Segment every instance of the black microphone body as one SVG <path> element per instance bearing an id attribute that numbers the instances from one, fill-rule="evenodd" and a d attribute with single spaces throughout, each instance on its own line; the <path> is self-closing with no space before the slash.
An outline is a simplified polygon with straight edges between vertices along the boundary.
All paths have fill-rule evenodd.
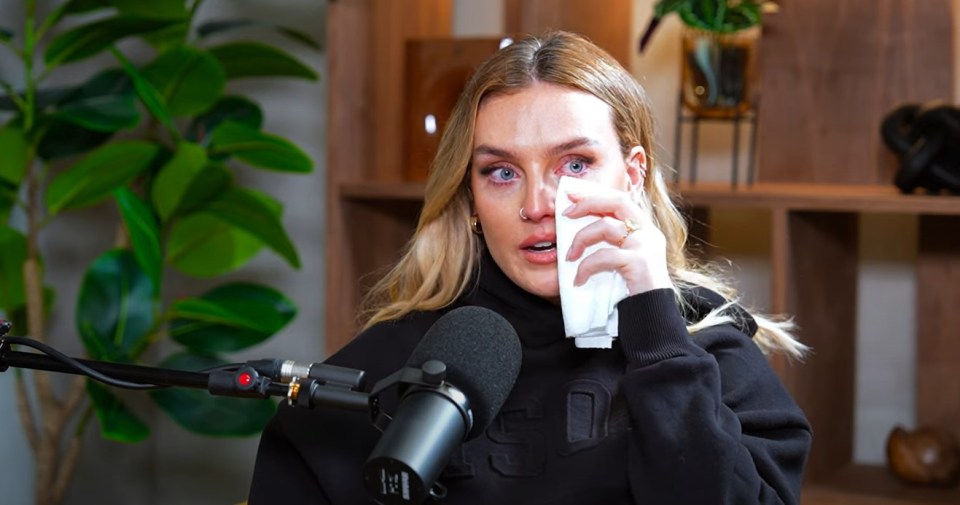
<path id="1" fill-rule="evenodd" d="M 450 455 L 466 436 L 468 424 L 464 417 L 469 411 L 468 403 L 463 393 L 446 383 L 437 388 L 417 387 L 405 394 L 397 413 L 370 455 L 365 465 L 364 478 L 367 488 L 381 503 L 388 504 L 422 503 L 430 493 L 430 489 L 448 461 L 440 455 Z"/>
<path id="2" fill-rule="evenodd" d="M 470 306 L 455 309 L 444 315 L 428 330 L 408 361 L 408 365 L 430 370 L 438 361 L 447 366 L 445 380 L 435 386 L 425 385 L 410 386 L 403 391 L 396 413 L 364 465 L 363 478 L 365 489 L 380 503 L 386 505 L 423 504 L 454 450 L 464 441 L 482 433 L 503 405 L 519 373 L 522 351 L 515 330 L 503 317 L 488 309 Z"/>

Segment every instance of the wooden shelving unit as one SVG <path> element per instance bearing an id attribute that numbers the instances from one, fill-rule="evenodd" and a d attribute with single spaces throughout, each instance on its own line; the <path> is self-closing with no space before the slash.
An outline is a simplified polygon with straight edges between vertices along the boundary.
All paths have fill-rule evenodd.
<path id="1" fill-rule="evenodd" d="M 803 501 L 804 505 L 891 505 L 960 503 L 960 487 L 948 490 L 912 489 L 897 482 L 884 468 L 852 465 L 859 215 L 866 212 L 916 215 L 919 223 L 917 274 L 917 422 L 954 428 L 960 436 L 960 286 L 960 198 L 898 194 L 871 171 L 847 162 L 843 171 L 830 171 L 819 163 L 799 163 L 790 171 L 780 162 L 772 177 L 749 187 L 702 183 L 677 187 L 681 202 L 706 223 L 694 231 L 709 242 L 709 216 L 714 208 L 754 208 L 770 213 L 772 278 L 771 305 L 773 311 L 794 314 L 802 336 L 817 351 L 802 364 L 774 360 L 774 365 L 811 420 L 816 434 Z M 327 40 L 329 101 L 326 326 L 327 351 L 335 352 L 355 335 L 358 303 L 376 272 L 391 264 L 414 231 L 423 194 L 423 183 L 404 181 L 402 146 L 403 49 L 408 39 L 450 36 L 452 0 L 338 0 L 329 3 Z M 629 40 L 630 1 L 614 0 L 604 9 L 593 9 L 591 0 L 506 0 L 507 32 L 516 33 L 552 27 L 603 33 L 594 40 Z M 767 99 L 778 83 L 764 83 L 766 112 L 776 111 Z M 772 153 L 761 151 L 760 174 L 764 174 Z M 611 53 L 630 56 L 631 48 L 614 48 Z M 831 2 L 816 2 L 817 8 L 830 8 Z M 784 4 L 787 9 L 808 2 Z"/>
<path id="2" fill-rule="evenodd" d="M 917 350 L 917 422 L 960 432 L 960 395 L 952 392 L 960 381 L 960 341 L 955 330 L 960 323 L 956 308 L 960 291 L 960 197 L 898 194 L 893 187 L 872 186 L 789 184 L 778 183 L 731 189 L 729 185 L 700 184 L 680 187 L 680 202 L 698 213 L 698 219 L 707 223 L 712 209 L 751 208 L 771 213 L 771 311 L 794 315 L 803 341 L 813 347 L 814 353 L 801 364 L 774 358 L 774 366 L 814 426 L 815 440 L 807 471 L 808 488 L 802 501 L 809 505 L 891 505 L 960 503 L 960 489 L 913 489 L 900 483 L 884 468 L 853 464 L 856 351 L 855 345 L 858 267 L 858 216 L 863 213 L 891 213 L 916 215 L 920 225 L 917 264 Z M 709 243 L 709 225 L 698 226 L 700 238 Z"/>

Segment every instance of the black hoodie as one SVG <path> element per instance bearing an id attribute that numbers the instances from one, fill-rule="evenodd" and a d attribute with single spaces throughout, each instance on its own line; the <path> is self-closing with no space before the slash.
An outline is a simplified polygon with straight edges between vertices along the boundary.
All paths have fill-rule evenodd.
<path id="1" fill-rule="evenodd" d="M 579 349 L 564 334 L 560 307 L 520 289 L 485 254 L 476 287 L 451 306 L 477 305 L 492 309 L 506 318 L 516 329 L 524 349 L 520 375 L 503 408 L 483 434 L 461 445 L 439 479 L 449 490 L 442 503 L 457 504 L 798 504 L 802 475 L 812 436 L 806 419 L 751 338 L 757 328 L 754 319 L 736 305 L 727 310 L 734 321 L 689 334 L 685 327 L 724 303 L 723 297 L 703 288 L 686 292 L 682 309 L 671 290 L 656 290 L 628 297 L 619 304 L 619 336 L 612 349 Z M 374 503 L 363 490 L 360 469 L 379 437 L 366 414 L 323 408 L 308 411 L 283 406 L 262 435 L 249 501 L 250 505 Z M 371 384 L 403 367 L 418 341 L 443 312 L 418 313 L 368 329 L 326 362 L 365 371 Z"/>

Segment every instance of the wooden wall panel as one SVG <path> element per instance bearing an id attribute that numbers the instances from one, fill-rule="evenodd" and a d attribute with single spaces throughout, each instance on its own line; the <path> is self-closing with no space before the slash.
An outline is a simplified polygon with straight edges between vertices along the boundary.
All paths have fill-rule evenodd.
<path id="1" fill-rule="evenodd" d="M 632 0 L 604 0 L 600 2 L 593 0 L 504 0 L 505 31 L 510 34 L 535 34 L 552 29 L 566 30 L 582 34 L 607 51 L 625 67 L 630 69 L 630 63 L 634 48 L 634 42 L 631 38 Z"/>
<path id="2" fill-rule="evenodd" d="M 366 148 L 373 150 L 373 168 L 376 180 L 398 180 L 404 171 L 401 165 L 404 158 L 403 143 L 405 82 L 405 56 L 406 42 L 411 39 L 449 36 L 452 28 L 452 0 L 373 0 L 372 21 L 373 25 L 374 51 L 369 58 L 356 60 L 353 64 L 368 64 L 373 88 L 371 111 L 375 119 L 373 143 Z"/>
<path id="3" fill-rule="evenodd" d="M 388 236 L 374 243 L 369 238 L 398 229 L 410 235 L 410 224 L 382 223 L 373 218 L 374 224 L 369 225 L 357 220 L 367 218 L 362 212 L 350 212 L 353 204 L 341 191 L 343 184 L 349 182 L 397 182 L 403 179 L 402 159 L 404 76 L 404 52 L 407 40 L 425 37 L 441 37 L 450 35 L 452 23 L 452 0 L 338 0 L 328 4 L 327 27 L 328 80 L 327 177 L 327 246 L 325 335 L 327 352 L 333 352 L 352 337 L 355 330 L 356 302 L 361 296 L 358 280 L 371 264 L 366 249 L 377 247 L 390 252 L 398 251 L 405 241 Z"/>
<path id="4" fill-rule="evenodd" d="M 795 315 L 800 339 L 814 349 L 803 363 L 777 364 L 777 368 L 813 427 L 814 441 L 807 467 L 807 477 L 812 481 L 824 479 L 851 462 L 853 453 L 853 436 L 855 396 L 858 216 L 854 214 L 793 212 L 788 215 L 789 248 L 786 267 L 788 271 L 787 311 Z"/>
<path id="5" fill-rule="evenodd" d="M 888 112 L 901 103 L 953 98 L 954 58 L 952 0 L 781 0 L 779 13 L 767 17 L 761 48 L 760 65 L 762 98 L 759 109 L 758 180 L 762 182 L 805 182 L 855 184 L 892 184 L 897 159 L 888 152 L 879 135 L 880 122 Z"/>
<path id="6" fill-rule="evenodd" d="M 918 294 L 917 304 L 917 423 L 943 429 L 952 430 L 956 438 L 960 441 L 960 232 L 960 219 L 955 216 L 920 216 L 918 260 L 917 264 Z"/>

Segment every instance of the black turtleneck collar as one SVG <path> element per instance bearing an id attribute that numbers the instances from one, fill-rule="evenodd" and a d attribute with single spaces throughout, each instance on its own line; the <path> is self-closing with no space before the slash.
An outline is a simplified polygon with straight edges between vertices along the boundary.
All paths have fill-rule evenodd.
<path id="1" fill-rule="evenodd" d="M 483 250 L 474 287 L 464 297 L 462 303 L 487 307 L 504 316 L 515 328 L 523 344 L 528 347 L 539 347 L 565 339 L 565 335 L 561 309 L 559 305 L 524 290 L 513 282 L 500 268 L 486 249 Z"/>

